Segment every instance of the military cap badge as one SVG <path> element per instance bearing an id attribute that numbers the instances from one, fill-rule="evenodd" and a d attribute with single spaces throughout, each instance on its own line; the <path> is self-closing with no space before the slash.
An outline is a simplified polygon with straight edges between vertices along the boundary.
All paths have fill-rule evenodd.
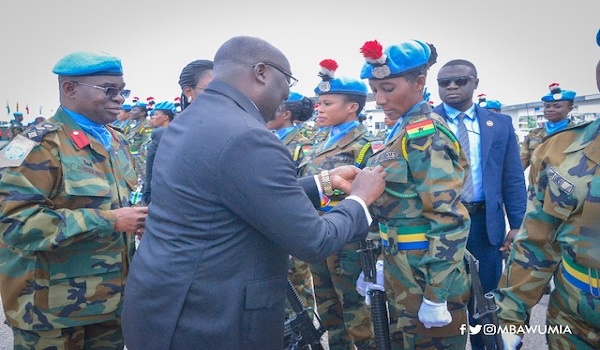
<path id="1" fill-rule="evenodd" d="M 371 41 L 367 41 L 360 49 L 360 51 L 363 55 L 366 61 L 372 65 L 373 65 L 371 72 L 374 78 L 383 79 L 391 74 L 391 70 L 387 65 L 387 56 L 383 52 L 383 46 L 376 40 Z"/>
<path id="2" fill-rule="evenodd" d="M 320 62 L 320 71 L 318 75 L 322 78 L 322 82 L 317 87 L 323 92 L 327 92 L 331 89 L 331 85 L 329 80 L 335 79 L 335 73 L 338 67 L 338 65 L 336 61 L 332 59 L 325 59 Z"/>

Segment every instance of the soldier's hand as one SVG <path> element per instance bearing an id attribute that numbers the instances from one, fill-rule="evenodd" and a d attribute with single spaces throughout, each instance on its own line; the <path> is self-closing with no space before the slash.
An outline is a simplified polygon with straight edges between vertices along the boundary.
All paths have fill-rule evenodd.
<path id="1" fill-rule="evenodd" d="M 145 207 L 127 207 L 111 210 L 115 215 L 116 220 L 115 223 L 115 231 L 122 232 L 133 233 L 137 233 L 142 232 L 145 227 L 145 221 L 148 211 L 148 207 L 144 206 Z"/>
<path id="2" fill-rule="evenodd" d="M 350 193 L 350 195 L 354 195 L 359 197 L 368 205 L 372 204 L 383 192 L 385 188 L 385 176 L 386 174 L 382 166 L 377 166 L 374 168 L 366 168 L 360 171 L 352 183 Z"/>
<path id="3" fill-rule="evenodd" d="M 346 193 L 349 193 L 351 189 L 351 184 L 352 182 L 360 171 L 357 167 L 350 165 L 346 165 L 329 170 L 329 174 L 331 182 L 332 188 L 335 189 L 340 190 Z"/>

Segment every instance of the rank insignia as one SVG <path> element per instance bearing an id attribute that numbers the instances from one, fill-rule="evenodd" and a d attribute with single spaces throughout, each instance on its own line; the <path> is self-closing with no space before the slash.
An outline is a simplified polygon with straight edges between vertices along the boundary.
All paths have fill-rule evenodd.
<path id="1" fill-rule="evenodd" d="M 75 144 L 79 149 L 81 149 L 89 145 L 90 143 L 89 139 L 87 137 L 83 132 L 75 130 L 71 132 L 71 138 Z"/>

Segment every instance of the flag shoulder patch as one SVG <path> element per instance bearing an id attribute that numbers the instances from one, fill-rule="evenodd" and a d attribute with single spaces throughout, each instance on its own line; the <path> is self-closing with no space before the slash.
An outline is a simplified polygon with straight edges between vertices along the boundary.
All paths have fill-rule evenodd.
<path id="1" fill-rule="evenodd" d="M 436 132 L 436 128 L 433 119 L 428 119 L 420 121 L 410 124 L 408 124 L 405 128 L 408 139 L 415 139 L 423 137 L 432 134 Z"/>

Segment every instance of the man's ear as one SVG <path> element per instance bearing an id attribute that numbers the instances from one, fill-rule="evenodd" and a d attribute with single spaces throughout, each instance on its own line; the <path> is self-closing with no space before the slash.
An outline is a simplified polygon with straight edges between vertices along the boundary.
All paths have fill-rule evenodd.
<path id="1" fill-rule="evenodd" d="M 74 98 L 76 92 L 75 90 L 76 82 L 66 80 L 61 82 L 60 88 L 63 95 L 68 97 L 70 98 Z"/>
<path id="2" fill-rule="evenodd" d="M 260 62 L 254 65 L 253 66 L 253 74 L 256 80 L 264 84 L 266 83 L 266 77 L 265 73 L 266 69 L 266 65 L 264 63 Z"/>

